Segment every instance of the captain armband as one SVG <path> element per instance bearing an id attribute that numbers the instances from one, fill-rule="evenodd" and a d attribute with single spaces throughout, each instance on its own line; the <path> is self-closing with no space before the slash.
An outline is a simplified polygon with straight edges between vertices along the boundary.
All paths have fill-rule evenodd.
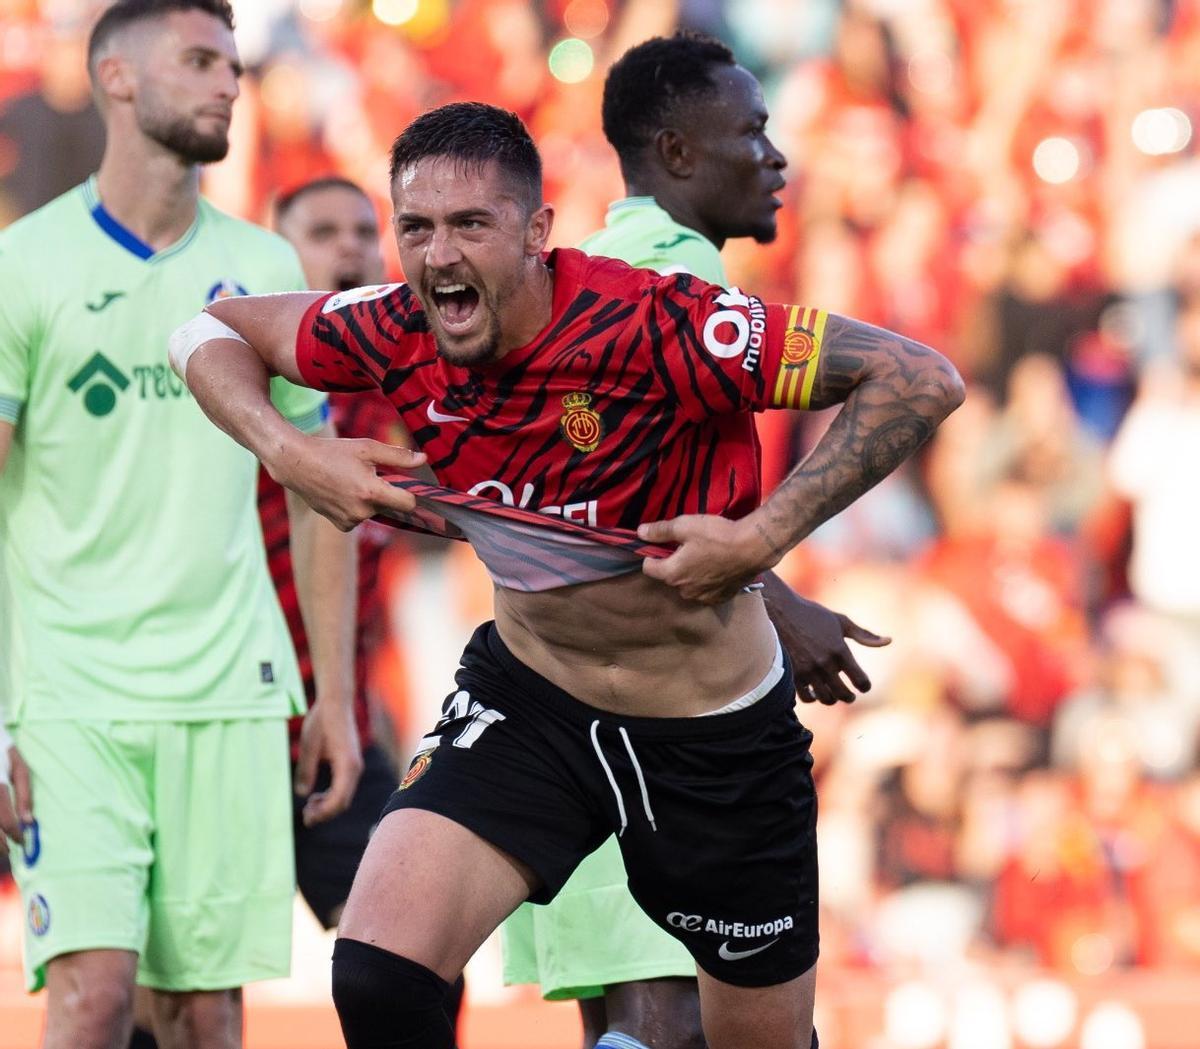
<path id="1" fill-rule="evenodd" d="M 209 313 L 202 312 L 176 329 L 169 338 L 168 347 L 168 354 L 171 365 L 176 374 L 186 382 L 186 367 L 191 356 L 207 342 L 222 339 L 229 339 L 248 345 L 250 344 L 236 331 Z"/>

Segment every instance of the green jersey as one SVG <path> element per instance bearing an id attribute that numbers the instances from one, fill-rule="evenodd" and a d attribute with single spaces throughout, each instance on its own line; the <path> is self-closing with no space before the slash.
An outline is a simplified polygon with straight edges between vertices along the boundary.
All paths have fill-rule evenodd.
<path id="1" fill-rule="evenodd" d="M 0 420 L 16 425 L 7 465 L 0 477 L 0 700 L 11 722 L 87 719 L 184 721 L 284 716 L 302 709 L 302 691 L 288 633 L 269 578 L 256 507 L 256 459 L 210 423 L 166 362 L 168 336 L 209 302 L 228 295 L 302 289 L 305 281 L 294 251 L 280 237 L 224 214 L 201 199 L 194 225 L 175 245 L 157 253 L 114 219 L 100 204 L 93 178 L 0 233 Z M 321 427 L 325 409 L 322 395 L 275 380 L 272 398 L 282 414 L 309 432 Z"/>
<path id="2" fill-rule="evenodd" d="M 578 246 L 590 255 L 601 255 L 623 260 L 636 267 L 653 269 L 664 274 L 687 272 L 713 284 L 726 285 L 727 279 L 718 249 L 703 235 L 674 221 L 651 197 L 629 197 L 612 203 L 607 211 L 605 227 L 587 238 Z"/>

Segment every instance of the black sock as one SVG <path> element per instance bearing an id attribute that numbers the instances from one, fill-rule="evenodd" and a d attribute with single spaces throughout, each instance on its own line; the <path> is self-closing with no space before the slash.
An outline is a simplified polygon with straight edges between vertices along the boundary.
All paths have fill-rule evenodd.
<path id="1" fill-rule="evenodd" d="M 454 1035 L 445 1010 L 445 1000 L 451 986 L 426 967 L 384 949 L 352 939 L 338 938 L 335 942 L 333 956 L 333 996 L 348 1049 L 454 1049 Z"/>

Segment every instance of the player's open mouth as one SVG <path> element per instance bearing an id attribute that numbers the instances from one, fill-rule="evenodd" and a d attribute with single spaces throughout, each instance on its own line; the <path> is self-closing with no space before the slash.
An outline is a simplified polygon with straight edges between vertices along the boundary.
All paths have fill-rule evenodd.
<path id="1" fill-rule="evenodd" d="M 443 325 L 449 333 L 456 334 L 464 331 L 470 327 L 480 301 L 479 292 L 473 286 L 462 283 L 449 283 L 434 285 L 433 292 L 434 304 Z"/>

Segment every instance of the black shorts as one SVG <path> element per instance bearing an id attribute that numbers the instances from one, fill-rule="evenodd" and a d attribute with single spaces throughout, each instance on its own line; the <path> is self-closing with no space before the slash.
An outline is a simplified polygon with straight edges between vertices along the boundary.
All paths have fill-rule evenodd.
<path id="1" fill-rule="evenodd" d="M 441 721 L 426 739 L 385 811 L 409 807 L 437 812 L 464 826 L 531 868 L 543 883 L 530 898 L 537 904 L 551 900 L 583 857 L 617 832 L 633 897 L 656 923 L 684 944 L 704 971 L 723 981 L 741 986 L 769 986 L 795 978 L 815 964 L 819 946 L 815 791 L 811 774 L 810 732 L 797 721 L 790 667 L 766 696 L 747 708 L 710 717 L 640 718 L 617 715 L 583 704 L 518 661 L 489 622 L 477 630 L 466 649 Z"/>
<path id="2" fill-rule="evenodd" d="M 336 924 L 341 906 L 345 903 L 371 833 L 380 818 L 383 807 L 396 786 L 397 778 L 390 762 L 383 750 L 374 744 L 363 749 L 363 770 L 350 806 L 333 819 L 308 827 L 303 824 L 302 813 L 306 798 L 294 796 L 294 839 L 297 885 L 304 899 L 324 928 L 331 928 Z M 314 789 L 320 791 L 328 788 L 330 781 L 329 766 L 321 764 Z"/>

